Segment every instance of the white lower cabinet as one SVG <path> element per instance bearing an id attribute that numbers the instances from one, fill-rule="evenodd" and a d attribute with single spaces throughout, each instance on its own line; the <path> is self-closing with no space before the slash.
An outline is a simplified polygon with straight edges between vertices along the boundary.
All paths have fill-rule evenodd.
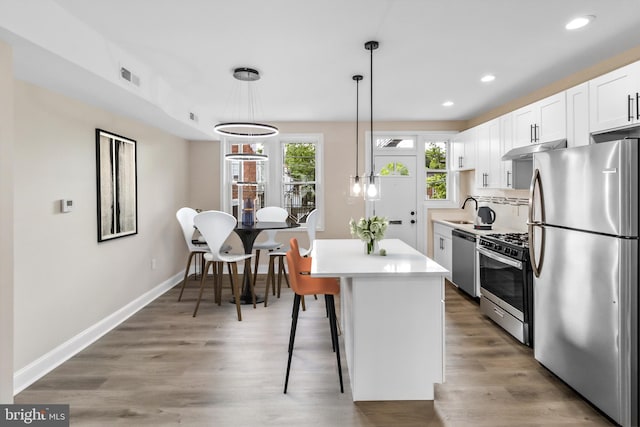
<path id="1" fill-rule="evenodd" d="M 453 228 L 439 223 L 434 223 L 433 227 L 434 231 L 433 238 L 433 260 L 449 271 L 449 273 L 445 276 L 451 281 L 452 261 L 452 232 Z"/>

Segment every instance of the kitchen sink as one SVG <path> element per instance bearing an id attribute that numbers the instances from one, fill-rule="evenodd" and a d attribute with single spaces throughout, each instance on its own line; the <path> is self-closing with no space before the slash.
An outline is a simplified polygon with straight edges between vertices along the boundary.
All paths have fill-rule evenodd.
<path id="1" fill-rule="evenodd" d="M 474 223 L 472 221 L 462 220 L 444 220 L 450 223 L 457 224 L 465 224 L 470 225 Z"/>

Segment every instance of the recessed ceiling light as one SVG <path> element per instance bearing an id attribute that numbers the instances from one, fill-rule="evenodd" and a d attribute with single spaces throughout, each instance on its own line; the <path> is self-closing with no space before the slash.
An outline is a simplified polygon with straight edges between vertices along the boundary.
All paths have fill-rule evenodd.
<path id="1" fill-rule="evenodd" d="M 495 76 L 491 74 L 486 74 L 488 75 L 484 75 L 481 79 L 481 83 L 482 82 L 486 83 L 491 82 L 495 80 Z"/>
<path id="2" fill-rule="evenodd" d="M 454 102 L 452 101 L 447 101 L 443 102 L 442 106 L 447 107 L 453 106 L 454 104 Z"/>
<path id="3" fill-rule="evenodd" d="M 573 30 L 581 28 L 587 25 L 596 18 L 592 15 L 587 15 L 585 16 L 577 17 L 566 24 L 565 27 L 568 30 Z"/>

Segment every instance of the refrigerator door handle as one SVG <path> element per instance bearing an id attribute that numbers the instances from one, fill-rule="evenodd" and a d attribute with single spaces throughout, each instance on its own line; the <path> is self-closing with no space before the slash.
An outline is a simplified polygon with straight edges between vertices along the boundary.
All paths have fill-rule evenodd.
<path id="1" fill-rule="evenodd" d="M 533 272 L 536 278 L 540 276 L 544 258 L 545 236 L 545 229 L 542 225 L 545 221 L 545 212 L 543 192 L 539 169 L 535 169 L 530 186 L 529 209 L 527 225 L 528 225 L 529 254 Z M 539 263 L 536 256 L 534 235 L 534 227 L 540 227 L 541 234 Z M 535 204 L 536 186 L 539 191 L 541 221 L 534 221 Z"/>

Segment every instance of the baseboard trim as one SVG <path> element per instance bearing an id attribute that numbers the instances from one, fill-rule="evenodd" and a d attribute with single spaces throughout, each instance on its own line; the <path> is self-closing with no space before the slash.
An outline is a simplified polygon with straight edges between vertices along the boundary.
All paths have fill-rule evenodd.
<path id="1" fill-rule="evenodd" d="M 22 368 L 14 373 L 14 396 L 57 367 L 109 332 L 144 307 L 182 281 L 185 272 L 181 272 L 171 277 L 123 307 L 47 353 L 28 365 Z"/>

